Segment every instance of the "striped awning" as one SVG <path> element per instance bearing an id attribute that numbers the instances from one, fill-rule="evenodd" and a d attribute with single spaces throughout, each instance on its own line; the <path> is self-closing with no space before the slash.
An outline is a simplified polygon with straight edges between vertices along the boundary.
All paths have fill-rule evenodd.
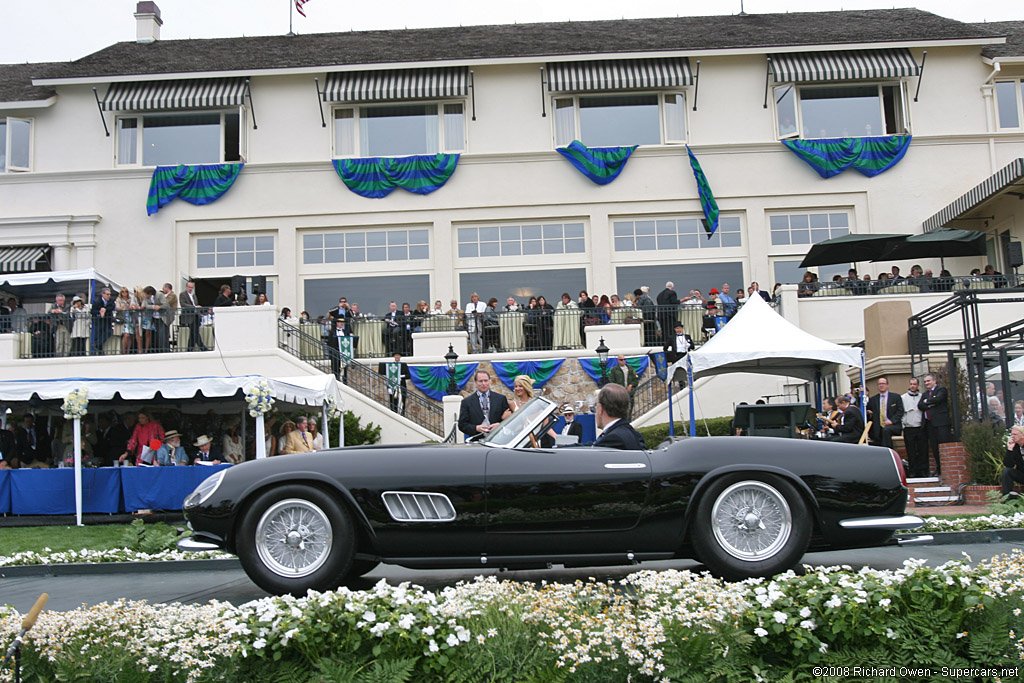
<path id="1" fill-rule="evenodd" d="M 26 247 L 8 247 L 0 248 L 0 272 L 9 273 L 30 272 L 35 270 L 37 262 L 46 254 L 48 247 L 44 246 L 28 246 Z"/>
<path id="2" fill-rule="evenodd" d="M 547 66 L 548 74 L 548 89 L 553 92 L 577 92 L 674 88 L 694 84 L 688 58 L 665 58 L 661 59 L 610 60 L 550 63 Z"/>
<path id="3" fill-rule="evenodd" d="M 328 73 L 323 97 L 325 102 L 358 102 L 463 97 L 468 94 L 468 67 L 445 67 L 435 68 Z"/>
<path id="4" fill-rule="evenodd" d="M 203 79 L 112 83 L 100 105 L 104 111 L 147 111 L 242 106 L 245 89 L 245 78 L 226 78 L 224 79 Z"/>
<path id="5" fill-rule="evenodd" d="M 1024 158 L 1018 158 L 926 220 L 923 224 L 924 232 L 931 232 L 945 226 L 958 219 L 963 219 L 966 214 L 993 197 L 1012 187 L 1019 187 L 1020 193 L 1024 193 Z"/>
<path id="6" fill-rule="evenodd" d="M 790 53 L 770 55 L 771 66 L 775 82 L 806 82 L 895 78 L 920 75 L 920 68 L 907 48 L 888 49 Z"/>

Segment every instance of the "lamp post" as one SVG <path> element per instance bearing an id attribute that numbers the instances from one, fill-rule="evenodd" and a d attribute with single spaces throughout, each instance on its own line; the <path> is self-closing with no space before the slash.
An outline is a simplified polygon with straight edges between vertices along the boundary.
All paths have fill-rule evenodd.
<path id="1" fill-rule="evenodd" d="M 458 393 L 458 388 L 455 381 L 456 363 L 458 355 L 454 350 L 451 343 L 448 351 L 444 357 L 447 366 L 449 377 L 449 382 L 447 388 L 447 395 L 454 395 Z"/>
<path id="2" fill-rule="evenodd" d="M 599 340 L 599 345 L 596 349 L 601 369 L 601 380 L 600 385 L 603 387 L 606 383 L 606 371 L 609 352 L 609 348 L 605 344 L 602 336 Z"/>

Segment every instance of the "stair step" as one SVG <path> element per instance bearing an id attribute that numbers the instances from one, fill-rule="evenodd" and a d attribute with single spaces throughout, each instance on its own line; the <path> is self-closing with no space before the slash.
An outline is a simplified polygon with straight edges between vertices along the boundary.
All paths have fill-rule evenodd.
<path id="1" fill-rule="evenodd" d="M 919 478 L 908 478 L 907 480 L 908 484 L 931 483 L 936 483 L 941 480 L 937 477 L 923 477 Z"/>
<path id="2" fill-rule="evenodd" d="M 950 502 L 958 501 L 959 497 L 955 495 L 951 495 L 945 496 L 937 495 L 935 496 L 918 496 L 914 498 L 914 502 L 921 503 Z"/>
<path id="3" fill-rule="evenodd" d="M 935 486 L 933 487 L 915 487 L 911 489 L 912 493 L 915 495 L 926 493 L 952 493 L 951 487 L 947 486 Z"/>

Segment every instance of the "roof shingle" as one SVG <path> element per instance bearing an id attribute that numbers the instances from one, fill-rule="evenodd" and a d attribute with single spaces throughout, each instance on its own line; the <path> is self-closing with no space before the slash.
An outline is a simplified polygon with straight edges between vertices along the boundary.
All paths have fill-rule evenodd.
<path id="1" fill-rule="evenodd" d="M 54 95 L 56 91 L 50 86 L 32 86 L 32 78 L 37 75 L 60 65 L 60 63 L 25 63 L 21 64 L 0 65 L 0 102 L 7 103 L 11 102 L 34 101 L 45 100 Z"/>

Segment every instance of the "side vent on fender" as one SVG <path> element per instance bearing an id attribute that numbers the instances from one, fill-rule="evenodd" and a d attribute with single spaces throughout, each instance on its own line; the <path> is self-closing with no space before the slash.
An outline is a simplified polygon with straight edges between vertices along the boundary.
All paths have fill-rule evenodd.
<path id="1" fill-rule="evenodd" d="M 383 501 L 391 517 L 395 520 L 401 522 L 449 522 L 455 519 L 456 513 L 450 500 L 446 495 L 437 493 L 417 492 L 401 492 L 389 491 L 382 494 Z"/>

